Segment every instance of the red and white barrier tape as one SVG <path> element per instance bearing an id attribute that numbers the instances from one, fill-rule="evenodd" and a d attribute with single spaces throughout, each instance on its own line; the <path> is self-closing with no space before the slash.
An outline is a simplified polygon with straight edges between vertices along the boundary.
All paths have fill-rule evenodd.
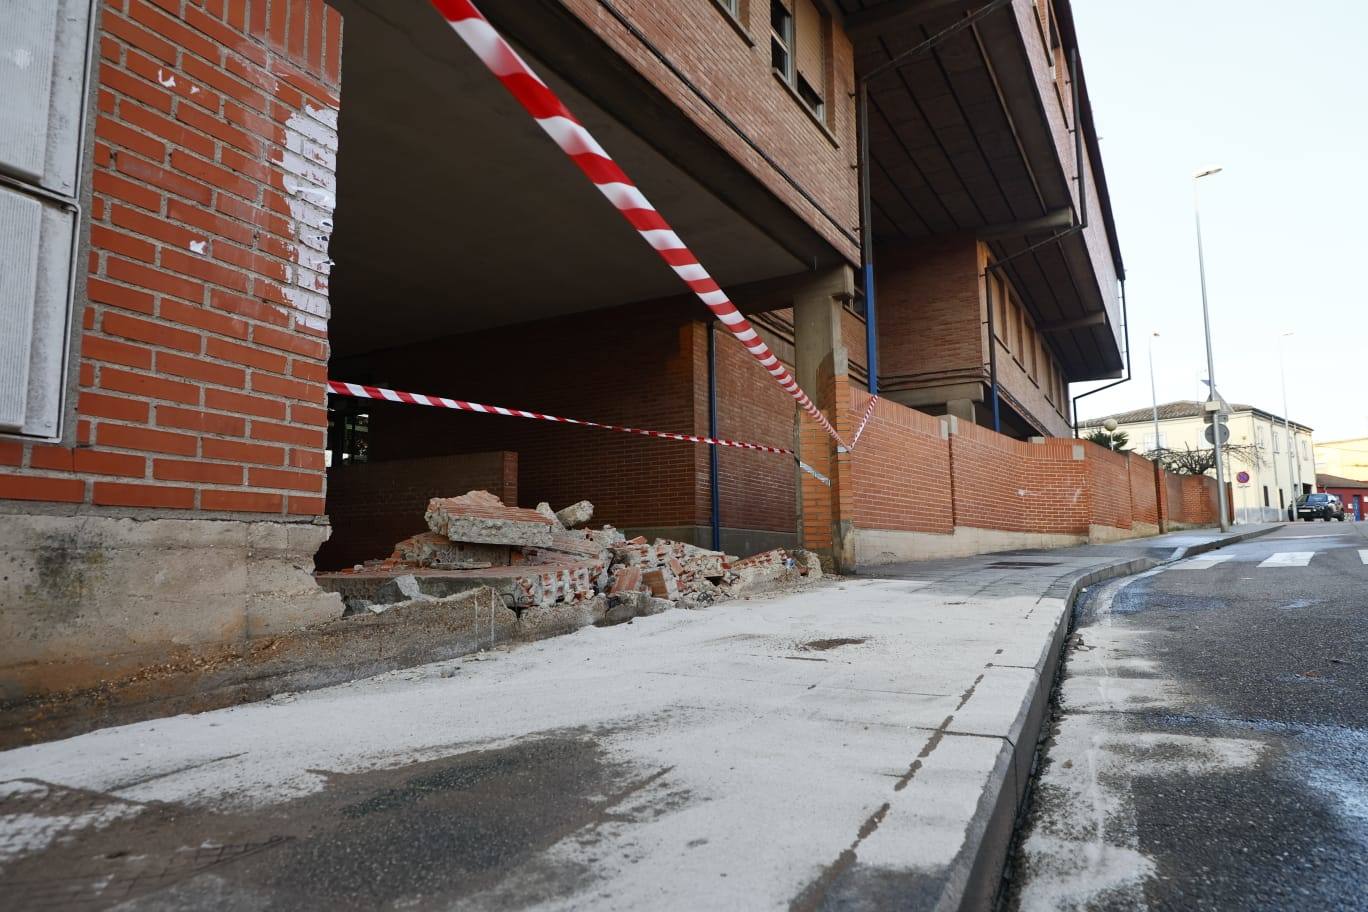
<path id="1" fill-rule="evenodd" d="M 854 434 L 848 450 L 852 450 L 857 444 L 871 418 L 876 405 L 880 396 L 874 395 L 869 400 Z"/>
<path id="2" fill-rule="evenodd" d="M 831 485 L 828 478 L 802 461 L 793 450 L 754 443 L 717 438 L 620 426 L 588 420 L 570 418 L 523 410 L 488 405 L 445 397 L 394 390 L 386 388 L 329 380 L 327 385 L 330 392 L 340 395 L 486 414 L 525 418 L 608 430 L 648 437 L 728 447 L 792 456 L 799 467 L 825 485 Z"/>
<path id="3" fill-rule="evenodd" d="M 751 325 L 670 226 L 596 140 L 468 0 L 430 0 L 455 31 L 539 125 L 709 309 L 737 337 L 757 361 L 841 447 L 845 442 Z"/>

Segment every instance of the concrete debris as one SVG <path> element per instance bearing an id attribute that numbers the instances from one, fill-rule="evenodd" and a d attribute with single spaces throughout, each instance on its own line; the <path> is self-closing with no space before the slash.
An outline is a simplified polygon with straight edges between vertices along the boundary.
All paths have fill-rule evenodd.
<path id="1" fill-rule="evenodd" d="M 563 527 L 568 529 L 585 524 L 593 517 L 594 505 L 588 501 L 580 501 L 553 513 Z"/>
<path id="2" fill-rule="evenodd" d="M 534 510 L 506 506 L 495 495 L 482 491 L 472 491 L 459 497 L 430 499 L 425 514 L 425 520 L 432 531 L 454 542 L 519 546 L 550 546 L 554 521 Z"/>
<path id="3" fill-rule="evenodd" d="M 555 529 L 562 530 L 566 528 L 548 502 L 539 502 L 536 507 L 536 511 L 546 517 L 553 522 Z"/>
<path id="4" fill-rule="evenodd" d="M 620 623 L 675 607 L 700 608 L 728 598 L 821 576 L 820 564 L 812 553 L 780 549 L 741 559 L 678 541 L 626 537 L 611 525 L 596 529 L 573 528 L 591 519 L 594 505 L 585 500 L 555 512 L 544 502 L 532 510 L 507 506 L 487 491 L 473 491 L 458 497 L 431 499 L 425 515 L 430 530 L 400 541 L 389 558 L 365 562 L 348 571 L 317 574 L 321 585 L 342 595 L 350 614 L 384 611 L 394 603 L 446 599 L 477 588 L 490 588 L 520 620 L 520 626 L 539 635 L 588 623 Z"/>

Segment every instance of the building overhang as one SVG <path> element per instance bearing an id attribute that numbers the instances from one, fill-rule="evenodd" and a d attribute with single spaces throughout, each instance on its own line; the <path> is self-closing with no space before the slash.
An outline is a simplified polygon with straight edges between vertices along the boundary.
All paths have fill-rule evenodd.
<path id="1" fill-rule="evenodd" d="M 675 274 L 553 143 L 435 12 L 429 0 L 328 0 L 345 15 L 347 35 L 339 129 L 336 225 L 332 238 L 330 342 L 338 359 L 484 329 L 657 300 L 687 291 Z M 654 204 L 724 288 L 758 288 L 846 261 L 846 257 L 696 125 L 558 0 L 483 3 L 481 7 Z M 709 312 L 695 301 L 700 319 Z"/>
<path id="2" fill-rule="evenodd" d="M 872 219 L 876 241 L 914 241 L 948 233 L 973 232 L 988 245 L 1049 337 L 1071 381 L 1117 376 L 1124 366 L 1123 330 L 1117 281 L 1124 276 L 1081 67 L 1077 119 L 1072 94 L 1058 95 L 1049 72 L 1050 42 L 1077 47 L 1067 0 L 1053 0 L 1058 16 L 1050 36 L 1041 32 L 1030 0 L 1015 0 L 936 44 L 933 49 L 878 73 L 869 84 Z M 872 71 L 983 7 L 989 0 L 840 0 L 846 30 L 854 42 L 857 76 Z M 1081 207 L 1074 171 L 1074 120 L 1080 122 L 1086 173 Z M 1073 230 L 1086 216 L 1087 229 Z"/>

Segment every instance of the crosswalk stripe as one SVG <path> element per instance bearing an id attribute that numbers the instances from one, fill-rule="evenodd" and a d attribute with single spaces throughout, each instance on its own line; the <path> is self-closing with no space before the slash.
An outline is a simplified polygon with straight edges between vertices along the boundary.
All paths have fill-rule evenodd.
<path id="1" fill-rule="evenodd" d="M 1358 552 L 1362 562 L 1368 566 L 1368 549 L 1360 549 Z"/>
<path id="2" fill-rule="evenodd" d="M 1277 552 L 1259 564 L 1259 567 L 1306 567 L 1317 552 L 1310 551 L 1293 551 L 1291 552 Z"/>
<path id="3" fill-rule="evenodd" d="M 1230 554 L 1211 554 L 1209 555 L 1200 555 L 1175 564 L 1171 569 L 1194 570 L 1206 570 L 1235 556 Z"/>

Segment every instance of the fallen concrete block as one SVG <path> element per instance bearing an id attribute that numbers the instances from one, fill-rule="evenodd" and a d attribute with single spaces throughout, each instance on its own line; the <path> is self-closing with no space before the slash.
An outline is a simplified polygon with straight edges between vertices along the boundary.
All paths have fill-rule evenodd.
<path id="1" fill-rule="evenodd" d="M 647 616 L 662 613 L 675 607 L 675 602 L 667 599 L 656 598 L 652 597 L 647 599 L 645 609 L 641 612 L 641 616 Z"/>
<path id="2" fill-rule="evenodd" d="M 389 560 L 375 565 L 376 569 L 386 569 L 385 564 L 393 566 L 395 562 L 408 563 L 418 567 L 428 567 L 440 569 L 471 569 L 490 566 L 505 566 L 511 563 L 511 548 L 507 545 L 494 545 L 452 541 L 444 535 L 429 531 L 412 536 L 397 543 Z"/>
<path id="3" fill-rule="evenodd" d="M 593 517 L 594 507 L 592 503 L 586 500 L 573 504 L 555 512 L 555 516 L 565 528 L 570 529 L 588 522 Z"/>
<path id="4" fill-rule="evenodd" d="M 494 495 L 481 491 L 472 491 L 459 497 L 430 499 L 424 518 L 432 531 L 454 542 L 461 542 L 529 547 L 551 545 L 554 521 L 534 510 L 506 506 Z"/>

